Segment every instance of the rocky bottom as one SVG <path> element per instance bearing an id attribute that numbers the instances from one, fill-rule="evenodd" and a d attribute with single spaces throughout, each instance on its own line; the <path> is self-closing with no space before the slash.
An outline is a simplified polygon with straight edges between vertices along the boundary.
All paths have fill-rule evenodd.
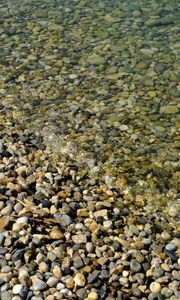
<path id="1" fill-rule="evenodd" d="M 29 132 L 13 129 L 12 124 L 8 123 L 1 125 L 0 144 L 0 300 L 18 300 L 22 299 L 43 300 L 75 299 L 100 300 L 128 299 L 157 300 L 165 299 L 176 300 L 180 299 L 179 286 L 179 268 L 180 262 L 179 253 L 179 233 L 169 224 L 157 224 L 155 215 L 149 215 L 141 209 L 132 212 L 128 205 L 129 195 L 117 189 L 110 189 L 99 180 L 90 178 L 85 170 L 80 170 L 76 164 L 71 162 L 60 162 L 55 163 L 52 159 L 52 153 L 42 144 L 37 142 Z"/>

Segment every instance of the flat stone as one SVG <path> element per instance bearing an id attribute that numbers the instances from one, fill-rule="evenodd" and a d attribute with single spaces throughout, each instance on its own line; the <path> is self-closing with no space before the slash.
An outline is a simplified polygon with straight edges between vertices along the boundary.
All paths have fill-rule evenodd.
<path id="1" fill-rule="evenodd" d="M 77 235 L 73 235 L 72 237 L 72 241 L 76 244 L 88 243 L 87 242 L 87 236 L 84 234 L 79 234 Z"/>
<path id="2" fill-rule="evenodd" d="M 87 59 L 87 61 L 89 64 L 96 65 L 104 65 L 106 62 L 106 60 L 104 56 L 102 56 L 95 54 L 90 55 Z"/>
<path id="3" fill-rule="evenodd" d="M 144 49 L 140 49 L 140 51 L 144 56 L 151 57 L 153 56 L 154 52 L 153 50 L 146 48 L 142 48 Z"/>
<path id="4" fill-rule="evenodd" d="M 89 284 L 95 282 L 96 280 L 99 276 L 99 272 L 96 270 L 95 270 L 90 274 L 89 274 L 87 279 L 88 283 Z"/>
<path id="5" fill-rule="evenodd" d="M 161 106 L 160 111 L 161 114 L 174 114 L 178 113 L 179 110 L 177 106 L 173 105 L 167 105 L 165 106 Z"/>

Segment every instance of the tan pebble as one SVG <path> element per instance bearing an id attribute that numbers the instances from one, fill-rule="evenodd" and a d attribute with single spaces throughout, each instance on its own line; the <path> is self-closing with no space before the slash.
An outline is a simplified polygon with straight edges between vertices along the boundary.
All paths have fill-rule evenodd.
<path id="1" fill-rule="evenodd" d="M 63 239 L 64 238 L 64 234 L 59 230 L 52 230 L 54 231 L 50 231 L 49 236 L 51 239 Z"/>
<path id="2" fill-rule="evenodd" d="M 115 237 L 114 240 L 117 240 L 123 247 L 128 248 L 129 246 L 129 242 L 121 238 L 117 237 Z"/>
<path id="3" fill-rule="evenodd" d="M 83 209 L 78 209 L 77 212 L 77 216 L 80 217 L 88 217 L 89 215 L 89 213 L 87 209 L 85 208 Z"/>
<path id="4" fill-rule="evenodd" d="M 104 257 L 99 257 L 101 258 L 97 259 L 97 263 L 101 265 L 102 266 L 106 263 L 108 259 Z"/>
<path id="5" fill-rule="evenodd" d="M 58 197 L 59 196 L 64 199 L 68 197 L 68 193 L 67 195 L 66 191 L 61 191 L 58 193 Z"/>
<path id="6" fill-rule="evenodd" d="M 169 272 L 171 270 L 168 264 L 164 263 L 163 264 L 162 262 L 161 267 L 164 271 Z"/>
<path id="7" fill-rule="evenodd" d="M 10 217 L 8 216 L 4 216 L 0 217 L 0 229 L 2 229 L 8 226 L 10 221 Z"/>
<path id="8" fill-rule="evenodd" d="M 104 209 L 94 212 L 94 215 L 97 219 L 97 217 L 101 217 L 101 216 L 106 218 L 107 216 L 108 210 L 107 209 Z"/>
<path id="9" fill-rule="evenodd" d="M 92 233 L 91 238 L 92 243 L 95 244 L 96 244 L 97 240 L 97 236 L 96 233 Z"/>
<path id="10" fill-rule="evenodd" d="M 54 295 L 49 295 L 44 299 L 47 300 L 55 300 L 55 299 Z"/>
<path id="11" fill-rule="evenodd" d="M 78 235 L 73 235 L 72 237 L 72 241 L 76 244 L 88 243 L 87 242 L 87 236 L 84 234 L 80 234 Z"/>
<path id="12" fill-rule="evenodd" d="M 165 240 L 170 240 L 170 236 L 168 232 L 167 231 L 163 231 L 161 234 L 162 239 Z"/>
<path id="13" fill-rule="evenodd" d="M 86 282 L 85 276 L 83 274 L 79 273 L 77 273 L 74 278 L 74 281 L 77 286 L 81 286 L 81 287 L 85 286 Z"/>
<path id="14" fill-rule="evenodd" d="M 82 194 L 79 192 L 74 192 L 74 199 L 76 200 L 80 200 L 82 198 Z"/>
<path id="15" fill-rule="evenodd" d="M 50 208 L 50 213 L 51 215 L 55 214 L 58 210 L 57 209 L 53 204 Z"/>
<path id="16" fill-rule="evenodd" d="M 58 278 L 58 279 L 62 277 L 62 272 L 59 266 L 54 266 L 53 270 L 52 271 L 54 276 Z"/>
<path id="17" fill-rule="evenodd" d="M 97 300 L 98 298 L 98 294 L 95 292 L 90 292 L 88 295 L 88 300 Z"/>
<path id="18" fill-rule="evenodd" d="M 82 269 L 87 273 L 90 273 L 92 270 L 90 266 L 86 266 Z"/>
<path id="19" fill-rule="evenodd" d="M 74 285 L 74 281 L 73 277 L 70 277 L 66 279 L 65 282 L 66 288 L 71 289 L 73 289 Z"/>
<path id="20" fill-rule="evenodd" d="M 44 271 L 44 273 L 48 271 L 48 266 L 45 262 L 41 262 L 39 265 L 39 270 L 43 273 Z"/>
<path id="21" fill-rule="evenodd" d="M 153 293 L 159 293 L 161 290 L 161 286 L 157 281 L 156 283 L 155 281 L 151 283 L 150 286 L 150 291 Z"/>
<path id="22" fill-rule="evenodd" d="M 93 220 L 89 226 L 89 230 L 92 232 L 93 232 L 98 228 L 98 224 L 94 221 Z"/>

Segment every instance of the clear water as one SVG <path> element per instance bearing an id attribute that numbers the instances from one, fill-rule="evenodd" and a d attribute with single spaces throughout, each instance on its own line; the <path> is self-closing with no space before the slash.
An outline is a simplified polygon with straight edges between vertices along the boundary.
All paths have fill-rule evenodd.
<path id="1" fill-rule="evenodd" d="M 179 68 L 178 57 L 180 46 L 179 36 L 180 4 L 179 0 L 167 1 L 122 0 L 108 1 L 90 1 L 56 0 L 30 1 L 11 0 L 0 2 L 0 83 L 1 113 L 14 122 L 15 126 L 30 130 L 43 138 L 43 141 L 59 159 L 74 162 L 83 169 L 87 169 L 91 178 L 100 178 L 111 188 L 130 190 L 139 207 L 151 203 L 161 209 L 162 204 L 176 207 L 178 202 L 177 197 L 178 160 L 179 140 L 178 136 L 179 124 L 178 118 L 180 89 L 178 83 Z"/>

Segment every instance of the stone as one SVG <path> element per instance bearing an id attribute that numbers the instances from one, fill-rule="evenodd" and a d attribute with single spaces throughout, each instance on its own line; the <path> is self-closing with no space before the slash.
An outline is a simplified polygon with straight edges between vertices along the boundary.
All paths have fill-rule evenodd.
<path id="1" fill-rule="evenodd" d="M 151 57 L 154 55 L 154 51 L 150 49 L 146 48 L 142 48 L 144 49 L 140 49 L 140 51 L 144 56 Z"/>
<path id="2" fill-rule="evenodd" d="M 87 236 L 84 234 L 79 234 L 77 235 L 73 235 L 72 237 L 72 241 L 76 244 L 82 244 L 87 243 Z"/>
<path id="3" fill-rule="evenodd" d="M 32 287 L 33 291 L 41 291 L 46 289 L 47 288 L 47 284 L 42 280 L 40 279 L 35 275 L 33 276 L 31 276 L 32 283 Z"/>
<path id="4" fill-rule="evenodd" d="M 159 283 L 155 281 L 151 283 L 149 288 L 152 293 L 159 293 L 161 291 L 161 287 L 160 283 Z"/>
<path id="5" fill-rule="evenodd" d="M 166 114 L 164 115 L 169 114 L 175 114 L 179 112 L 179 110 L 177 106 L 173 105 L 168 105 L 164 106 L 161 106 L 160 109 L 160 114 Z"/>
<path id="6" fill-rule="evenodd" d="M 52 271 L 54 276 L 58 278 L 59 280 L 62 276 L 62 272 L 60 267 L 58 266 L 54 266 Z"/>
<path id="7" fill-rule="evenodd" d="M 130 262 L 130 268 L 132 272 L 136 273 L 140 271 L 141 269 L 141 265 L 136 259 L 132 259 Z"/>
<path id="8" fill-rule="evenodd" d="M 94 282 L 98 279 L 99 275 L 99 274 L 98 270 L 94 270 L 93 272 L 89 274 L 87 279 L 88 283 L 89 284 Z"/>
<path id="9" fill-rule="evenodd" d="M 15 285 L 14 285 L 12 290 L 13 294 L 18 295 L 20 295 L 22 293 L 23 287 L 21 284 L 17 284 Z"/>
<path id="10" fill-rule="evenodd" d="M 58 282 L 58 278 L 54 276 L 50 276 L 52 277 L 49 277 L 47 281 L 46 280 L 46 284 L 50 287 L 53 287 L 57 285 Z"/>
<path id="11" fill-rule="evenodd" d="M 85 276 L 83 274 L 79 273 L 77 273 L 74 278 L 75 285 L 82 287 L 85 286 L 86 282 Z"/>
<path id="12" fill-rule="evenodd" d="M 88 253 L 92 253 L 94 250 L 94 244 L 91 242 L 87 242 L 85 246 Z"/>
<path id="13" fill-rule="evenodd" d="M 104 56 L 102 56 L 95 54 L 90 55 L 87 59 L 87 61 L 89 64 L 96 65 L 102 65 L 106 64 L 106 60 Z"/>
<path id="14" fill-rule="evenodd" d="M 96 292 L 90 292 L 88 295 L 88 300 L 97 300 L 98 298 L 98 293 Z"/>
<path id="15" fill-rule="evenodd" d="M 176 245 L 172 243 L 170 243 L 166 245 L 165 248 L 166 250 L 171 251 L 175 250 L 176 249 Z"/>

